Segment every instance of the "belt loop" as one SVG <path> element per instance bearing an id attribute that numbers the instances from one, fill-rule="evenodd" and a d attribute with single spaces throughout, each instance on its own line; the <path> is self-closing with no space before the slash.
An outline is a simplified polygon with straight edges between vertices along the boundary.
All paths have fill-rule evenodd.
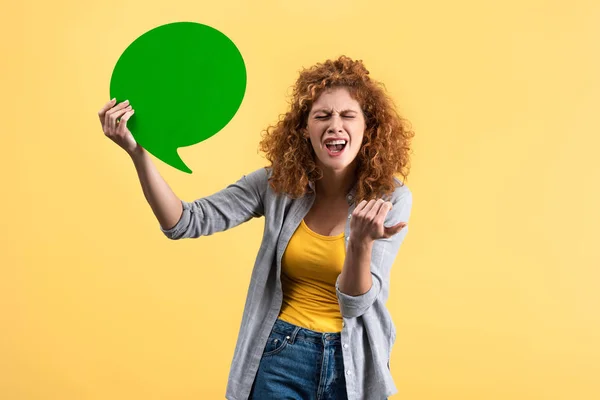
<path id="1" fill-rule="evenodd" d="M 298 333 L 301 328 L 302 327 L 296 326 L 293 331 L 289 340 L 290 344 L 294 344 L 296 337 Z"/>

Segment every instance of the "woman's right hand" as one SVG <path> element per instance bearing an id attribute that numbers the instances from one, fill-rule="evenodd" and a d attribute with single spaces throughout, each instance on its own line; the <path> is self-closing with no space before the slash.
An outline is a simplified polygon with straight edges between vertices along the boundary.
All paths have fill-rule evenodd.
<path id="1" fill-rule="evenodd" d="M 127 100 L 116 105 L 115 106 L 116 100 L 114 99 L 104 105 L 102 109 L 98 113 L 99 118 L 105 135 L 122 148 L 130 155 L 132 155 L 142 147 L 135 141 L 135 140 L 127 127 L 127 121 L 134 113 L 134 111 Z"/>

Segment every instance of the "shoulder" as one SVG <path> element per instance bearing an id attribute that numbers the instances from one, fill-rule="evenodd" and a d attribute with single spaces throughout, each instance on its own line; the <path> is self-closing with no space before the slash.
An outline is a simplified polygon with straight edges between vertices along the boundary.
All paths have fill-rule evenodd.
<path id="1" fill-rule="evenodd" d="M 272 175 L 272 168 L 266 166 L 251 171 L 244 176 L 245 181 L 252 187 L 254 191 L 260 194 L 263 199 L 269 199 L 273 198 L 278 197 L 271 187 L 269 181 Z"/>
<path id="2" fill-rule="evenodd" d="M 396 177 L 394 179 L 396 186 L 395 190 L 392 194 L 391 199 L 392 204 L 399 202 L 408 202 L 412 203 L 412 193 L 408 186 Z"/>
<path id="3" fill-rule="evenodd" d="M 271 168 L 267 167 L 261 167 L 250 172 L 244 175 L 244 177 L 247 181 L 258 189 L 262 189 L 268 184 L 268 180 L 271 175 Z"/>
<path id="4" fill-rule="evenodd" d="M 388 214 L 387 220 L 388 219 L 395 223 L 402 221 L 407 221 L 410 216 L 412 208 L 412 192 L 406 184 L 401 182 L 398 178 L 395 177 L 396 188 L 395 189 L 391 196 L 390 202 L 392 203 L 392 208 Z"/>

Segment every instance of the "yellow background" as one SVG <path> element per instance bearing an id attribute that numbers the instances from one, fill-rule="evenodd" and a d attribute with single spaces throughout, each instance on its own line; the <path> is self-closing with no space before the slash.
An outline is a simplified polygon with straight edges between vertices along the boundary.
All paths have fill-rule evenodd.
<path id="1" fill-rule="evenodd" d="M 201 144 L 179 150 L 193 174 L 185 174 L 154 159 L 160 171 L 177 195 L 188 201 L 211 194 L 266 163 L 257 150 L 261 130 L 283 113 L 299 69 L 341 54 L 364 60 L 373 77 L 382 80 L 415 130 L 413 168 L 408 183 L 415 197 L 410 232 L 393 267 L 389 307 L 399 332 L 390 367 L 400 392 L 395 399 L 600 399 L 600 258 L 597 241 L 600 222 L 599 110 L 600 100 L 600 4 L 596 1 L 331 1 L 111 1 L 7 2 L 0 17 L 1 95 L 0 364 L 0 399 L 223 399 L 254 257 L 260 244 L 263 220 L 255 220 L 230 231 L 195 240 L 173 242 L 164 237 L 142 193 L 131 159 L 102 133 L 96 113 L 107 100 L 111 71 L 126 46 L 146 31 L 166 23 L 185 20 L 207 24 L 229 35 L 244 56 L 248 75 L 247 91 L 240 111 L 223 131 Z M 164 106 L 164 112 L 181 119 L 176 98 Z"/>

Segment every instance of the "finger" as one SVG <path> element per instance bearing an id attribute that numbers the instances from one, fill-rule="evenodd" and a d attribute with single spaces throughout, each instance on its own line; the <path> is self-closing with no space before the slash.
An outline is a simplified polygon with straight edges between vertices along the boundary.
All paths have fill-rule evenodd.
<path id="1" fill-rule="evenodd" d="M 116 105 L 115 105 L 107 111 L 106 110 L 105 116 L 109 116 L 113 113 L 128 106 L 130 101 L 126 100 L 122 102 Z"/>
<path id="2" fill-rule="evenodd" d="M 99 118 L 101 123 L 104 124 L 104 117 L 106 112 L 113 106 L 116 101 L 116 98 L 113 98 L 113 99 L 106 103 L 98 113 Z"/>
<path id="3" fill-rule="evenodd" d="M 374 203 L 372 207 L 368 213 L 367 216 L 370 220 L 375 220 L 378 216 L 382 207 L 385 203 L 385 201 L 381 199 L 377 199 Z"/>
<path id="4" fill-rule="evenodd" d="M 399 222 L 399 223 L 391 227 L 384 227 L 384 234 L 386 238 L 388 238 L 398 233 L 407 226 L 407 222 Z"/>
<path id="5" fill-rule="evenodd" d="M 117 124 L 117 119 L 123 115 L 125 113 L 131 110 L 131 106 L 128 106 L 128 107 L 120 109 L 116 111 L 111 114 L 109 119 L 110 129 L 112 133 L 116 132 Z"/>
<path id="6" fill-rule="evenodd" d="M 365 215 L 367 215 L 371 210 L 375 204 L 375 200 L 373 199 L 372 198 L 362 210 L 362 214 Z"/>
<path id="7" fill-rule="evenodd" d="M 132 110 L 132 106 L 130 105 L 121 110 L 120 115 L 121 116 L 116 117 L 116 123 L 115 128 L 118 129 L 120 125 L 120 122 L 125 114 L 126 113 Z"/>
<path id="8" fill-rule="evenodd" d="M 121 110 L 129 105 L 129 100 L 124 100 L 126 101 L 120 103 L 115 106 L 114 106 L 105 113 L 104 123 L 110 130 L 110 119 L 113 114 L 120 111 Z"/>
<path id="9" fill-rule="evenodd" d="M 367 205 L 367 201 L 366 200 L 362 200 L 356 207 L 353 213 L 355 215 L 361 212 L 363 208 Z"/>
<path id="10" fill-rule="evenodd" d="M 392 203 L 388 201 L 383 201 L 382 199 L 382 203 L 375 218 L 375 222 L 378 224 L 383 224 L 387 215 L 389 212 L 393 207 Z"/>
<path id="11" fill-rule="evenodd" d="M 132 108 L 129 106 L 124 108 L 123 108 L 112 113 L 110 116 L 109 120 L 111 132 L 116 133 L 118 128 L 119 128 L 119 118 L 124 114 Z"/>
<path id="12" fill-rule="evenodd" d="M 117 133 L 120 134 L 124 134 L 127 128 L 127 122 L 132 115 L 134 114 L 135 110 L 131 110 L 126 112 L 120 119 L 120 123 L 118 124 Z"/>

